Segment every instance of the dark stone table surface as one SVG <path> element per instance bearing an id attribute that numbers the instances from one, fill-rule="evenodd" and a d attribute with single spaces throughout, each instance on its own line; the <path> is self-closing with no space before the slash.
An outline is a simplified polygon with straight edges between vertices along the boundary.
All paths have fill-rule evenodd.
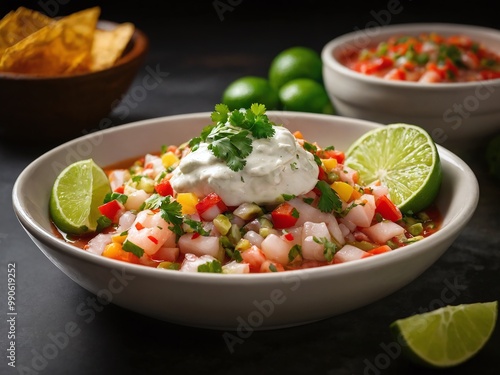
<path id="1" fill-rule="evenodd" d="M 457 368 L 440 371 L 426 370 L 409 364 L 395 346 L 388 327 L 394 320 L 443 305 L 443 293 L 448 293 L 447 302 L 454 304 L 492 301 L 500 298 L 500 247 L 499 182 L 489 177 L 484 158 L 484 142 L 455 152 L 474 170 L 480 185 L 479 205 L 471 221 L 445 254 L 416 280 L 388 297 L 357 310 L 314 323 L 285 329 L 254 332 L 231 354 L 220 331 L 180 326 L 142 316 L 113 305 L 101 306 L 87 322 L 77 313 L 77 307 L 93 296 L 69 279 L 38 250 L 17 221 L 12 208 L 12 187 L 18 175 L 31 161 L 55 145 L 46 143 L 26 147 L 21 136 L 17 142 L 0 140 L 0 315 L 0 374 L 83 375 L 88 374 L 302 374 L 346 375 L 405 374 L 500 374 L 500 330 L 496 330 L 488 343 L 476 357 Z M 110 114 L 116 126 L 139 120 L 184 113 L 211 111 L 229 82 L 243 75 L 266 75 L 271 58 L 285 48 L 295 45 L 305 45 L 320 51 L 323 45 L 335 36 L 368 26 L 412 22 L 449 22 L 474 24 L 500 28 L 499 17 L 491 8 L 494 2 L 480 1 L 462 3 L 391 0 L 379 2 L 271 1 L 232 0 L 157 2 L 144 0 L 140 2 L 43 0 L 36 2 L 2 2 L 0 16 L 21 4 L 60 16 L 93 5 L 102 5 L 102 18 L 119 21 L 132 21 L 150 37 L 150 50 L 143 68 L 132 85 L 130 95 L 149 69 L 158 69 L 164 73 L 159 85 L 128 105 L 130 112 L 125 118 Z M 7 310 L 7 266 L 10 262 L 16 265 L 16 305 L 18 313 L 15 328 L 16 368 L 10 367 Z M 72 320 L 78 324 L 80 332 L 54 351 L 54 341 Z"/>

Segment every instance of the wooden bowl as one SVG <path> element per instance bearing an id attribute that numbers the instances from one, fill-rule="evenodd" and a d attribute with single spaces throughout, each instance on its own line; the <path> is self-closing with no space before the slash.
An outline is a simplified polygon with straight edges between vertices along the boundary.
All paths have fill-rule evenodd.
<path id="1" fill-rule="evenodd" d="M 42 77 L 34 75 L 10 73 L 0 73 L 0 102 L 3 110 L 0 120 L 0 139 L 25 143 L 57 143 L 81 136 L 90 132 L 107 128 L 113 125 L 107 116 L 119 103 L 123 95 L 127 92 L 143 63 L 149 46 L 149 40 L 143 32 L 136 28 L 131 40 L 119 60 L 110 68 L 94 72 L 74 75 Z M 109 21 L 99 21 L 98 27 L 104 29 L 114 28 L 117 24 Z"/>

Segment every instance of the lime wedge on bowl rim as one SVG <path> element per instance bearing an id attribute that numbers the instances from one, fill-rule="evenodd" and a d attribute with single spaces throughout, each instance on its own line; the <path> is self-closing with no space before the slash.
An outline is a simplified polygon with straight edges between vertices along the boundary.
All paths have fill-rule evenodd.
<path id="1" fill-rule="evenodd" d="M 465 304 L 454 306 L 446 306 L 433 311 L 415 315 L 394 321 L 390 326 L 391 332 L 395 338 L 402 345 L 402 351 L 408 359 L 419 365 L 434 368 L 444 368 L 456 366 L 470 359 L 482 349 L 491 336 L 496 325 L 498 301 L 490 302 Z"/>
<path id="2" fill-rule="evenodd" d="M 54 183 L 51 193 L 49 207 L 50 215 L 55 225 L 62 231 L 68 234 L 72 234 L 79 235 L 94 232 L 97 227 L 97 218 L 101 215 L 97 207 L 102 204 L 105 196 L 111 192 L 109 181 L 104 171 L 91 159 L 76 162 L 71 164 L 61 171 Z"/>
<path id="3" fill-rule="evenodd" d="M 365 184 L 369 184 L 378 179 L 389 188 L 391 199 L 403 213 L 417 213 L 431 204 L 437 196 L 442 180 L 441 163 L 437 147 L 429 134 L 422 128 L 415 125 L 400 123 L 395 123 L 374 129 L 366 133 L 354 142 L 347 150 L 345 164 L 359 172 L 361 181 Z"/>

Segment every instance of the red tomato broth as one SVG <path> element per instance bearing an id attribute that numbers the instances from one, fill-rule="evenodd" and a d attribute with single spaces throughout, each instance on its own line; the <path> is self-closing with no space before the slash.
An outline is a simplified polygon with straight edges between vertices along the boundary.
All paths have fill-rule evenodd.
<path id="1" fill-rule="evenodd" d="M 455 35 L 446 37 L 436 33 L 423 33 L 417 36 L 401 35 L 395 35 L 376 45 L 359 50 L 354 50 L 344 53 L 339 59 L 341 63 L 350 69 L 359 73 L 388 80 L 396 80 L 412 82 L 438 83 L 465 82 L 479 81 L 500 78 L 500 55 L 468 37 L 464 35 Z"/>

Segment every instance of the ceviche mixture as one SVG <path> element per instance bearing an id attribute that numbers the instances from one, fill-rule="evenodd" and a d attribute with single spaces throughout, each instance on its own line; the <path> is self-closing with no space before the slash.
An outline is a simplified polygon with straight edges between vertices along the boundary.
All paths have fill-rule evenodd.
<path id="1" fill-rule="evenodd" d="M 500 59 L 499 55 L 467 36 L 462 35 L 444 36 L 434 33 L 424 33 L 417 36 L 394 36 L 372 47 L 363 49 L 343 57 L 343 64 L 351 69 L 367 75 L 377 76 L 389 80 L 398 80 L 431 83 L 440 82 L 461 82 L 486 80 L 500 78 Z"/>
<path id="2" fill-rule="evenodd" d="M 342 263 L 372 256 L 406 246 L 433 233 L 438 229 L 439 221 L 436 210 L 403 215 L 390 199 L 390 191 L 378 181 L 366 186 L 360 184 L 358 172 L 344 165 L 345 154 L 332 146 L 323 147 L 270 121 L 263 105 L 255 104 L 249 108 L 230 112 L 225 104 L 217 104 L 212 115 L 213 123 L 204 128 L 200 136 L 180 145 L 167 145 L 159 152 L 145 155 L 128 166 L 105 168 L 112 190 L 100 207 L 99 233 L 81 244 L 86 251 L 123 261 L 183 272 L 244 273 L 275 272 Z"/>

